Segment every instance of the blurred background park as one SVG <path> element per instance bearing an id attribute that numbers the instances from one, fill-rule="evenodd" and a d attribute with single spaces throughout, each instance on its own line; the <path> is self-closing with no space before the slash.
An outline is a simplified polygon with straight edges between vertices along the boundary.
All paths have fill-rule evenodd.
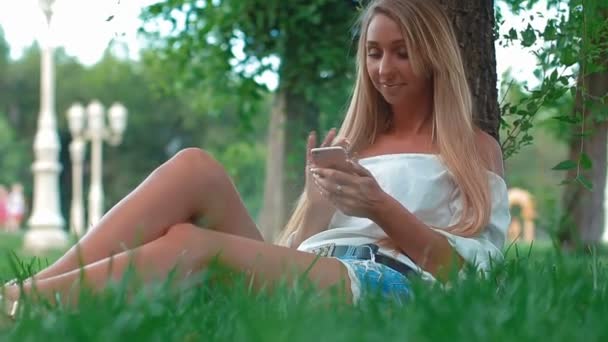
<path id="1" fill-rule="evenodd" d="M 35 196 L 34 145 L 41 113 L 41 63 L 48 41 L 54 48 L 51 52 L 55 79 L 52 106 L 58 140 L 58 210 L 65 223 L 59 228 L 66 233 L 73 229 L 71 207 L 80 200 L 86 228 L 91 224 L 90 193 L 96 166 L 90 162 L 93 154 L 86 146 L 82 163 L 82 199 L 74 199 L 74 169 L 69 147 L 75 136 L 67 116 L 72 107 L 88 113 L 94 100 L 99 100 L 97 110 L 105 114 L 113 103 L 120 103 L 126 111 L 126 126 L 117 144 L 104 144 L 100 175 L 103 180 L 102 210 L 106 210 L 127 194 L 154 169 L 181 149 L 193 146 L 209 150 L 229 171 L 248 208 L 268 238 L 274 236 L 292 205 L 294 196 L 301 187 L 306 132 L 312 129 L 322 132 L 340 125 L 354 79 L 353 25 L 360 1 L 332 0 L 296 1 L 238 1 L 66 0 L 0 2 L 0 183 L 10 190 L 11 184 L 22 184 L 26 209 L 17 229 L 4 224 L 1 245 L 22 254 L 22 239 L 28 231 Z M 606 159 L 606 64 L 596 63 L 598 56 L 606 56 L 606 10 L 582 6 L 582 1 L 550 0 L 487 0 L 496 20 L 490 31 L 474 33 L 491 37 L 495 48 L 495 63 L 481 66 L 496 76 L 496 108 L 503 118 L 499 134 L 505 153 L 507 186 L 525 191 L 514 194 L 513 217 L 530 219 L 534 226 L 534 234 L 525 237 L 545 242 L 599 244 L 604 230 Z M 451 1 L 451 14 L 467 8 L 472 19 L 482 15 L 474 1 Z M 51 4 L 49 32 L 41 7 Z M 599 87 L 583 81 L 594 76 L 603 80 Z M 525 209 L 522 198 L 530 196 L 532 207 Z M 576 106 L 576 94 L 582 96 L 583 110 Z M 598 19 L 589 17 L 591 12 L 605 15 Z M 468 67 L 476 61 L 466 60 Z M 592 4 L 601 7 L 602 0 Z"/>

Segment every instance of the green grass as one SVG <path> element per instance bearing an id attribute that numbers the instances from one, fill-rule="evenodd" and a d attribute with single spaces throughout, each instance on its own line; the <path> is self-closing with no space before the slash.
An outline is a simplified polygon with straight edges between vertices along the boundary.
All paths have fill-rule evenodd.
<path id="1" fill-rule="evenodd" d="M 556 252 L 549 246 L 536 246 L 529 250 L 525 245 L 509 249 L 507 261 L 496 268 L 488 278 L 482 281 L 469 271 L 466 278 L 453 283 L 449 290 L 413 281 L 415 298 L 403 307 L 375 298 L 364 299 L 358 306 L 347 305 L 337 293 L 321 296 L 303 282 L 291 287 L 281 286 L 271 294 L 249 292 L 241 275 L 229 274 L 234 280 L 234 286 L 220 286 L 209 283 L 216 273 L 227 271 L 214 268 L 201 274 L 201 286 L 175 293 L 168 290 L 167 283 L 149 287 L 146 291 L 138 291 L 140 287 L 127 280 L 111 286 L 104 292 L 94 296 L 83 291 L 78 308 L 69 309 L 41 303 L 33 304 L 25 301 L 16 323 L 0 331 L 0 339 L 14 341 L 197 341 L 381 341 L 608 341 L 608 300 L 606 291 L 608 277 L 605 259 L 594 255 L 580 255 L 566 256 Z"/>
<path id="2" fill-rule="evenodd" d="M 15 233 L 10 233 L 0 232 L 0 281 L 4 281 L 15 277 L 15 270 L 11 267 L 10 260 L 19 260 L 20 267 L 19 271 L 22 271 L 23 268 L 34 267 L 38 269 L 51 263 L 62 255 L 62 251 L 51 251 L 42 256 L 36 256 L 26 251 L 22 248 L 24 235 L 23 232 Z"/>

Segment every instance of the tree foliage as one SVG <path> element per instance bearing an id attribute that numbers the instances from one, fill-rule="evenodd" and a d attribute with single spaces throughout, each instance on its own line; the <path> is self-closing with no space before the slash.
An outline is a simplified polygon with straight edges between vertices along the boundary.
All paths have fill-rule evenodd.
<path id="1" fill-rule="evenodd" d="M 143 17 L 146 23 L 142 30 L 155 42 L 151 46 L 149 63 L 163 69 L 169 68 L 175 76 L 165 88 L 178 92 L 194 90 L 196 107 L 207 113 L 233 108 L 241 120 L 241 125 L 246 125 L 256 116 L 268 116 L 269 111 L 260 108 L 260 101 L 269 89 L 262 84 L 262 75 L 275 74 L 277 81 L 275 103 L 285 103 L 279 115 L 284 123 L 280 128 L 288 138 L 277 141 L 280 158 L 268 154 L 270 168 L 281 170 L 278 179 L 266 180 L 279 183 L 278 187 L 264 195 L 269 196 L 280 195 L 280 208 L 264 208 L 283 221 L 303 186 L 305 138 L 309 130 L 324 131 L 330 126 L 336 126 L 343 113 L 352 82 L 354 67 L 352 55 L 354 36 L 347 33 L 357 31 L 353 27 L 358 1 L 341 0 L 286 1 L 232 0 L 214 1 L 169 0 L 149 6 L 144 12 Z M 273 224 L 270 230 L 276 230 L 282 223 Z M 168 24 L 170 28 L 164 32 L 162 24 Z"/>
<path id="2" fill-rule="evenodd" d="M 214 1 L 168 0 L 147 7 L 142 16 L 146 23 L 142 28 L 149 38 L 155 59 L 149 62 L 173 74 L 166 89 L 178 92 L 188 89 L 196 89 L 197 93 L 195 100 L 197 107 L 211 112 L 224 108 L 227 103 L 235 107 L 240 116 L 247 119 L 260 112 L 259 101 L 267 90 L 259 78 L 270 70 L 278 75 L 278 87 L 303 96 L 307 100 L 317 103 L 323 112 L 335 113 L 345 102 L 345 91 L 349 85 L 348 78 L 352 71 L 352 60 L 345 54 L 351 47 L 351 37 L 343 34 L 352 30 L 356 1 L 334 0 L 296 1 L 266 0 L 232 0 Z M 165 32 L 166 23 L 170 24 L 169 33 Z"/>

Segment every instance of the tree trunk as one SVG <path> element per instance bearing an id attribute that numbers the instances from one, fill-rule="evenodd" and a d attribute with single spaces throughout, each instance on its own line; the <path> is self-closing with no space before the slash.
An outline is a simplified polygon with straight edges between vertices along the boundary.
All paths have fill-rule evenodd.
<path id="1" fill-rule="evenodd" d="M 306 157 L 306 144 L 308 135 L 311 130 L 317 130 L 317 140 L 321 140 L 325 137 L 323 132 L 318 132 L 320 112 L 316 104 L 309 101 L 301 94 L 289 92 L 286 98 L 286 109 L 287 123 L 285 127 L 288 133 L 288 137 L 285 142 L 285 150 L 286 156 L 285 161 L 284 196 L 286 203 L 288 212 L 291 212 L 299 195 L 300 195 L 303 189 L 305 176 L 304 174 Z"/>
<path id="2" fill-rule="evenodd" d="M 269 128 L 268 150 L 266 166 L 266 174 L 264 194 L 264 203 L 260 213 L 258 222 L 264 238 L 269 241 L 275 238 L 282 228 L 295 205 L 297 199 L 303 189 L 307 137 L 309 132 L 317 128 L 319 124 L 319 111 L 317 106 L 306 100 L 302 95 L 293 93 L 288 90 L 281 89 L 277 93 L 273 107 Z M 324 137 L 319 133 L 320 138 Z"/>
<path id="3" fill-rule="evenodd" d="M 285 92 L 276 92 L 268 128 L 266 167 L 263 205 L 258 218 L 258 225 L 265 240 L 268 241 L 272 240 L 277 231 L 279 231 L 285 219 L 285 207 L 283 183 L 284 175 L 285 137 L 285 131 L 284 127 L 286 119 L 285 108 Z"/>
<path id="4" fill-rule="evenodd" d="M 446 8 L 456 32 L 464 62 L 465 69 L 473 97 L 474 109 L 474 117 L 478 126 L 498 140 L 499 134 L 499 112 L 497 98 L 497 83 L 495 50 L 493 33 L 495 20 L 494 13 L 494 0 L 440 0 L 439 2 Z"/>
<path id="5" fill-rule="evenodd" d="M 583 127 L 576 127 L 573 133 L 577 134 L 583 131 L 589 131 L 590 135 L 583 138 L 575 136 L 571 139 L 569 156 L 570 160 L 578 161 L 582 152 L 587 154 L 592 161 L 592 166 L 590 170 L 578 170 L 586 178 L 591 181 L 594 190 L 590 191 L 577 182 L 568 185 L 564 193 L 563 212 L 568 216 L 565 224 L 558 237 L 562 245 L 567 248 L 575 247 L 580 243 L 584 245 L 592 245 L 600 242 L 605 226 L 604 208 L 607 166 L 608 122 L 606 122 L 608 106 L 599 99 L 604 96 L 608 95 L 608 72 L 604 71 L 584 76 L 579 76 L 574 110 L 573 115 L 581 112 L 584 116 Z M 568 170 L 567 179 L 573 179 L 577 177 L 577 169 Z M 605 62 L 608 54 L 604 54 L 604 64 L 608 68 L 608 63 Z"/>

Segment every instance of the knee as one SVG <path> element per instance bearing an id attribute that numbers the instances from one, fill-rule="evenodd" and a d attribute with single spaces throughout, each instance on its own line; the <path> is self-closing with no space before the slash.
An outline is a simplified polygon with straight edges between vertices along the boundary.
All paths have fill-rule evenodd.
<path id="1" fill-rule="evenodd" d="M 218 243 L 213 237 L 208 234 L 213 233 L 206 229 L 202 228 L 190 223 L 179 223 L 170 227 L 167 232 L 162 238 L 169 248 L 174 247 L 180 250 L 189 252 L 190 256 L 199 260 L 201 260 L 205 258 L 209 252 L 213 251 Z"/>
<path id="2" fill-rule="evenodd" d="M 212 155 L 203 149 L 191 147 L 180 150 L 171 160 L 172 162 L 181 164 L 185 167 L 195 168 L 200 167 L 212 167 L 219 164 L 213 157 Z"/>
<path id="3" fill-rule="evenodd" d="M 225 172 L 222 166 L 211 154 L 200 148 L 187 148 L 180 151 L 172 158 L 170 162 L 180 168 L 197 177 L 208 179 L 212 182 L 216 182 L 220 179 L 225 178 Z"/>
<path id="4" fill-rule="evenodd" d="M 170 227 L 164 237 L 165 240 L 170 243 L 180 244 L 184 244 L 185 241 L 192 241 L 195 236 L 200 232 L 201 228 L 189 223 L 179 223 L 181 224 L 176 224 Z"/>
<path id="5" fill-rule="evenodd" d="M 208 252 L 213 248 L 205 237 L 204 230 L 192 224 L 186 223 L 181 223 L 171 226 L 167 232 L 159 241 L 162 241 L 163 248 L 169 251 L 175 251 L 179 256 L 179 263 L 188 270 L 199 270 L 208 258 Z"/>

